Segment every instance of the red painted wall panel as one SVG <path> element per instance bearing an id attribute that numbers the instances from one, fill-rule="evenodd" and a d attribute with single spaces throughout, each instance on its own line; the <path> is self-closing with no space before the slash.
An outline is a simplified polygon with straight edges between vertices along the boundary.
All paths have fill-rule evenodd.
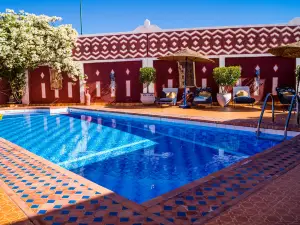
<path id="1" fill-rule="evenodd" d="M 163 83 L 167 88 L 168 80 L 169 79 L 173 79 L 173 87 L 178 89 L 179 85 L 179 77 L 178 66 L 176 61 L 171 61 L 155 60 L 154 63 L 154 69 L 155 67 L 157 73 L 156 88 L 158 95 L 161 93 Z M 207 87 L 211 87 L 214 94 L 218 92 L 218 87 L 214 81 L 212 74 L 213 68 L 218 67 L 219 63 L 218 59 L 215 59 L 215 64 L 209 63 L 196 63 L 195 66 L 196 79 L 196 83 L 198 87 L 201 87 L 202 83 L 202 78 L 207 78 Z M 180 89 L 178 95 L 178 99 L 179 101 L 182 97 L 183 89 Z M 202 70 L 205 65 L 205 72 Z"/>
<path id="2" fill-rule="evenodd" d="M 113 62 L 93 63 L 89 63 L 84 65 L 85 74 L 88 76 L 87 83 L 89 87 L 91 96 L 91 102 L 106 102 L 110 103 L 115 102 L 139 102 L 140 98 L 140 94 L 142 91 L 143 86 L 139 81 L 139 70 L 142 66 L 142 61 L 129 61 L 125 62 Z M 116 88 L 116 98 L 111 97 L 110 82 L 110 74 L 112 70 L 115 72 Z M 131 85 L 131 96 L 129 97 L 126 96 L 126 80 L 130 80 Z M 100 80 L 101 93 L 101 97 L 96 97 L 96 82 Z"/>
<path id="3" fill-rule="evenodd" d="M 79 81 L 73 81 L 66 75 L 63 76 L 63 87 L 59 92 L 59 97 L 57 100 L 55 97 L 54 90 L 50 90 L 50 72 L 49 67 L 46 66 L 42 66 L 29 73 L 29 89 L 30 103 L 33 104 L 38 104 L 61 103 L 79 103 L 80 101 L 79 85 Z M 73 84 L 72 93 L 73 97 L 71 98 L 68 97 L 68 82 L 73 82 L 74 86 Z M 42 92 L 41 83 L 45 83 L 46 94 L 46 98 L 42 98 Z M 42 72 L 44 75 L 44 77 L 41 76 Z"/>
<path id="4" fill-rule="evenodd" d="M 207 87 L 209 87 L 213 90 L 212 91 L 213 100 L 216 101 L 216 95 L 219 91 L 219 90 L 218 86 L 214 80 L 213 75 L 213 70 L 214 68 L 219 66 L 219 59 L 214 59 L 215 63 L 196 63 L 195 65 L 196 81 L 197 87 L 202 87 L 202 79 L 205 78 L 207 79 Z"/>
<path id="5" fill-rule="evenodd" d="M 255 75 L 255 69 L 257 65 L 259 66 L 261 71 L 260 75 L 261 81 L 260 88 L 260 92 L 259 96 L 253 96 L 259 101 L 263 101 L 266 94 L 272 92 L 272 77 L 278 77 L 278 82 L 279 86 L 283 87 L 284 86 L 295 87 L 295 77 L 294 72 L 296 64 L 296 60 L 287 58 L 275 57 L 253 57 L 249 58 L 226 58 L 225 62 L 226 66 L 242 66 L 242 75 L 241 73 L 242 81 L 242 85 L 249 86 L 253 94 L 253 83 Z M 273 70 L 275 65 L 277 65 L 278 69 L 277 71 Z"/>
<path id="6" fill-rule="evenodd" d="M 173 86 L 174 88 L 179 87 L 179 77 L 178 66 L 176 61 L 170 61 L 156 60 L 153 62 L 153 66 L 156 70 L 156 75 L 157 75 L 155 84 L 157 96 L 159 96 L 162 91 L 162 85 L 165 85 L 165 87 L 168 87 L 168 79 L 173 79 Z M 180 89 L 178 96 L 178 100 L 182 98 L 181 97 L 182 93 Z"/>
<path id="7" fill-rule="evenodd" d="M 2 78 L 0 78 L 0 105 L 2 104 L 6 104 L 8 102 L 10 94 L 10 89 L 8 84 L 6 80 Z"/>

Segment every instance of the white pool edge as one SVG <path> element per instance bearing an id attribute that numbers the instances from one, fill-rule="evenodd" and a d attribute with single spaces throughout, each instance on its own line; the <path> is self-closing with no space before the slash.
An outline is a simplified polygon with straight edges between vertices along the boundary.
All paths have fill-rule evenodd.
<path id="1" fill-rule="evenodd" d="M 116 115 L 120 117 L 127 117 L 151 120 L 167 122 L 172 122 L 182 124 L 198 125 L 201 126 L 218 128 L 234 130 L 256 132 L 256 128 L 252 127 L 240 126 L 221 124 L 216 123 L 212 122 L 205 122 L 185 120 L 184 118 L 180 119 L 172 118 L 166 118 L 160 117 L 156 115 L 154 117 L 150 115 L 138 115 L 127 113 L 121 113 L 109 111 L 102 111 L 86 109 L 81 109 L 69 107 L 63 107 L 61 108 L 37 109 L 22 109 L 4 110 L 0 110 L 0 114 L 6 115 L 7 114 L 16 114 L 32 112 L 33 113 L 45 113 L 56 114 L 72 112 L 83 112 L 97 115 L 99 116 L 105 114 L 111 114 Z M 278 130 L 261 128 L 260 131 L 266 134 L 283 135 L 284 130 Z M 292 131 L 288 131 L 288 137 L 294 137 L 300 134 L 300 132 Z"/>

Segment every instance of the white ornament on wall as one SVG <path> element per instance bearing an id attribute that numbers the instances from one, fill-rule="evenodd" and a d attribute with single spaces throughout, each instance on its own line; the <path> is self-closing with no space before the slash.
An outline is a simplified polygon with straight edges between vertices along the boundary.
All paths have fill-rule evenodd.
<path id="1" fill-rule="evenodd" d="M 97 70 L 96 73 L 97 76 L 101 75 L 100 74 L 99 70 Z"/>
<path id="2" fill-rule="evenodd" d="M 273 68 L 274 71 L 277 72 L 279 68 L 276 63 Z"/>
<path id="3" fill-rule="evenodd" d="M 168 70 L 168 73 L 171 74 L 173 70 L 172 70 L 171 66 Z"/>
<path id="4" fill-rule="evenodd" d="M 41 75 L 40 75 L 42 79 L 43 79 L 45 75 L 43 74 L 45 73 L 41 73 Z"/>
<path id="5" fill-rule="evenodd" d="M 206 73 L 207 70 L 205 66 L 203 66 L 202 71 L 204 73 Z"/>
<path id="6" fill-rule="evenodd" d="M 130 71 L 127 67 L 126 72 L 126 74 L 129 75 L 130 73 Z"/>

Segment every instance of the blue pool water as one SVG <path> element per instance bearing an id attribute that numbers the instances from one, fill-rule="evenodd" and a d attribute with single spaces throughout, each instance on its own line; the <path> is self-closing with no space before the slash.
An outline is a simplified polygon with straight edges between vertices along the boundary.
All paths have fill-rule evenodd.
<path id="1" fill-rule="evenodd" d="M 0 122 L 0 136 L 40 156 L 76 173 L 129 199 L 139 203 L 144 202 L 183 185 L 212 173 L 279 143 L 279 141 L 257 139 L 253 132 L 240 131 L 171 122 L 163 122 L 159 120 L 121 116 L 105 113 L 72 112 L 68 114 L 52 114 L 43 113 L 12 115 L 5 115 Z M 270 139 L 279 138 L 272 135 L 267 135 Z"/>

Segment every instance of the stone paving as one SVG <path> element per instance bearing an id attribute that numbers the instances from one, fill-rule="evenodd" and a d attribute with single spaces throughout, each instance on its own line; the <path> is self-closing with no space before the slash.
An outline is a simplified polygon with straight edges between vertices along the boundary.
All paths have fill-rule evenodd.
<path id="1" fill-rule="evenodd" d="M 300 135 L 292 139 L 222 170 L 165 194 L 140 205 L 130 201 L 106 189 L 33 154 L 3 139 L 0 139 L 0 186 L 5 197 L 0 199 L 0 205 L 4 202 L 9 202 L 12 206 L 7 208 L 9 216 L 13 212 L 18 216 L 14 218 L 0 216 L 0 224 L 45 224 L 49 225 L 78 224 L 82 225 L 93 224 L 132 224 L 136 225 L 149 224 L 207 224 L 211 225 L 244 224 L 299 224 L 299 201 L 300 193 L 299 185 L 300 155 Z M 255 210 L 251 213 L 246 209 L 251 204 Z M 277 196 L 277 205 L 273 196 Z"/>
<path id="2" fill-rule="evenodd" d="M 24 213 L 10 198 L 0 187 L 0 224 L 20 224 L 21 221 L 24 225 L 23 221 L 27 221 L 27 217 Z M 31 224 L 29 221 L 27 223 L 28 225 Z"/>
<path id="3" fill-rule="evenodd" d="M 280 225 L 289 224 L 300 225 L 300 164 L 295 168 L 276 179 L 259 191 L 249 196 L 249 197 L 230 208 L 219 216 L 214 218 L 205 225 Z"/>

